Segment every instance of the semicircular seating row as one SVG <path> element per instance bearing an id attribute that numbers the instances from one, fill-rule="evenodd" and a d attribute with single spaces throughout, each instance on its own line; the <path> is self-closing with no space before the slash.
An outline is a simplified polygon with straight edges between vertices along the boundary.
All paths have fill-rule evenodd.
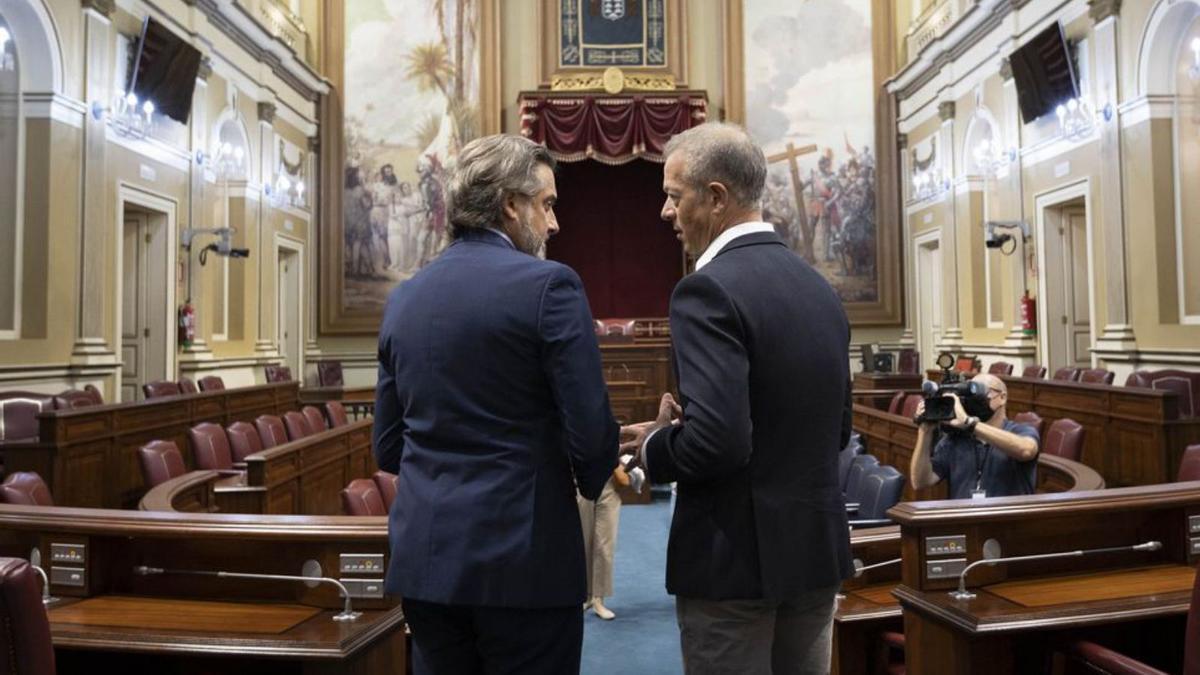
<path id="1" fill-rule="evenodd" d="M 341 493 L 342 504 L 345 515 L 360 516 L 386 516 L 389 512 L 397 494 L 398 486 L 398 475 L 380 470 L 374 473 L 372 479 L 353 479 Z"/>

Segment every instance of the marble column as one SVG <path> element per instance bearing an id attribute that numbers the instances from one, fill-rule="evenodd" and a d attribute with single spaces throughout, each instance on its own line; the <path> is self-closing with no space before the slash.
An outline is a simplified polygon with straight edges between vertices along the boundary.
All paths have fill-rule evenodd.
<path id="1" fill-rule="evenodd" d="M 209 187 L 206 183 L 206 175 L 212 171 L 210 152 L 206 144 L 208 124 L 207 113 L 207 91 L 208 79 L 212 73 L 212 61 L 206 57 L 202 61 L 197 76 L 191 111 L 191 153 L 192 161 L 189 185 L 189 203 L 187 228 L 202 228 L 215 226 L 207 222 L 210 212 L 207 208 Z M 191 348 L 182 348 L 181 362 L 211 359 L 212 355 L 205 336 L 211 333 L 212 311 L 204 302 L 205 296 L 203 278 L 197 257 L 200 247 L 204 244 L 199 241 L 190 253 L 181 247 L 180 254 L 186 256 L 186 273 L 190 290 L 184 289 L 197 311 L 197 329 Z M 198 161 L 198 153 L 203 153 L 204 161 Z"/>
<path id="2" fill-rule="evenodd" d="M 267 292 L 277 286 L 272 276 L 276 270 L 277 256 L 268 200 L 264 197 L 259 199 L 258 220 L 258 278 L 257 282 L 258 296 L 257 327 L 255 349 L 257 355 L 264 358 L 279 357 L 275 316 L 278 289 Z M 264 186 L 273 181 L 275 168 L 272 163 L 274 152 L 274 138 L 273 123 L 277 107 L 271 102 L 259 102 L 257 107 L 259 138 L 259 183 Z M 303 374 L 294 374 L 297 378 Z"/>
<path id="3" fill-rule="evenodd" d="M 309 213 L 306 251 L 308 263 L 307 284 L 305 291 L 309 299 L 307 311 L 305 350 L 306 359 L 320 356 L 321 352 L 318 340 L 319 312 L 318 300 L 320 283 L 319 278 L 320 271 L 318 258 L 319 232 L 317 220 L 319 212 L 317 201 L 320 197 L 320 186 L 317 178 L 318 174 L 320 146 L 319 137 L 313 136 L 308 139 L 307 175 L 310 183 L 307 187 Z"/>
<path id="4" fill-rule="evenodd" d="M 916 261 L 912 258 L 911 237 L 912 228 L 907 208 L 911 180 L 910 155 L 908 148 L 908 136 L 900 132 L 897 136 L 897 147 L 900 158 L 899 169 L 900 173 L 899 184 L 902 221 L 901 257 L 906 262 L 903 275 L 905 289 L 904 328 L 899 343 L 906 345 L 914 345 L 916 341 L 914 326 L 914 317 L 916 305 Z"/>
<path id="5" fill-rule="evenodd" d="M 958 245 L 959 225 L 954 204 L 956 197 L 953 186 L 945 192 L 943 199 L 948 203 L 942 210 L 946 218 L 942 231 L 942 242 L 938 249 L 943 261 L 943 332 L 938 347 L 952 347 L 962 344 L 963 338 L 960 316 L 959 297 L 959 266 Z M 937 136 L 939 164 L 942 168 L 944 179 L 953 185 L 955 173 L 955 147 L 954 128 L 956 109 L 954 101 L 942 101 L 938 108 L 941 125 Z"/>

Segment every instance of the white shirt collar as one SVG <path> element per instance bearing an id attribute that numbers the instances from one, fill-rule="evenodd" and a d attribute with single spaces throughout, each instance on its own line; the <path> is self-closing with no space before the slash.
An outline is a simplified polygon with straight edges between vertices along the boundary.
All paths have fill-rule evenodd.
<path id="1" fill-rule="evenodd" d="M 514 248 L 516 248 L 514 243 L 510 237 L 502 230 L 498 228 L 493 227 L 489 227 L 488 230 L 502 237 L 508 244 Z"/>
<path id="2" fill-rule="evenodd" d="M 696 262 L 695 269 L 699 270 L 710 262 L 722 251 L 724 247 L 734 240 L 746 235 L 767 232 L 775 232 L 774 226 L 766 222 L 756 221 L 738 224 L 724 231 L 712 242 Z"/>

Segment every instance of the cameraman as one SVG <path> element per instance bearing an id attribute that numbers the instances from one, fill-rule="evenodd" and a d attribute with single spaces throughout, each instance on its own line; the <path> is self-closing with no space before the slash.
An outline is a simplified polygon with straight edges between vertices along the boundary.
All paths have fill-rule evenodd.
<path id="1" fill-rule="evenodd" d="M 971 379 L 987 388 L 985 397 L 969 397 L 965 403 L 956 394 L 948 394 L 954 401 L 954 419 L 943 423 L 946 433 L 930 454 L 937 422 L 924 421 L 924 400 L 917 408 L 919 424 L 916 446 L 909 466 L 913 489 L 930 487 L 945 479 L 949 479 L 949 499 L 960 499 L 1032 494 L 1036 484 L 1036 459 L 1040 445 L 1037 431 L 1032 427 L 1006 418 L 1007 388 L 1003 381 L 994 375 L 980 374 Z"/>

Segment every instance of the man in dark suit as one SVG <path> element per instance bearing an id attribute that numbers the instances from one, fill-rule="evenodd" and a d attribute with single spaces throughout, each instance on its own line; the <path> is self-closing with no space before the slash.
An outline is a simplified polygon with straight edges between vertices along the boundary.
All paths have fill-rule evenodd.
<path id="1" fill-rule="evenodd" d="M 388 520 L 391 551 L 385 588 L 401 596 L 415 646 L 414 665 L 417 673 L 571 673 L 579 670 L 586 585 L 584 550 L 575 492 L 595 500 L 617 464 L 618 427 L 611 413 L 590 312 L 579 277 L 568 267 L 540 259 L 547 238 L 559 230 L 553 210 L 556 195 L 553 160 L 544 147 L 517 136 L 507 135 L 478 139 L 463 148 L 449 186 L 449 217 L 456 241 L 438 258 L 390 293 L 381 328 L 373 449 L 379 468 L 399 474 L 397 496 Z"/>
<path id="2" fill-rule="evenodd" d="M 771 225 L 762 222 L 760 205 L 767 169 L 764 154 L 737 126 L 709 123 L 675 136 L 666 147 L 663 218 L 672 223 L 688 254 L 697 255 L 696 270 L 678 283 L 670 302 L 670 325 L 682 416 L 672 424 L 660 420 L 627 427 L 623 451 L 636 452 L 653 483 L 677 482 L 677 499 L 668 546 L 667 590 L 677 596 L 677 614 L 686 673 L 828 673 L 832 616 L 839 583 L 852 573 L 847 519 L 836 473 L 838 451 L 848 442 L 850 426 L 849 326 L 839 298 L 822 276 L 783 244 Z"/>

